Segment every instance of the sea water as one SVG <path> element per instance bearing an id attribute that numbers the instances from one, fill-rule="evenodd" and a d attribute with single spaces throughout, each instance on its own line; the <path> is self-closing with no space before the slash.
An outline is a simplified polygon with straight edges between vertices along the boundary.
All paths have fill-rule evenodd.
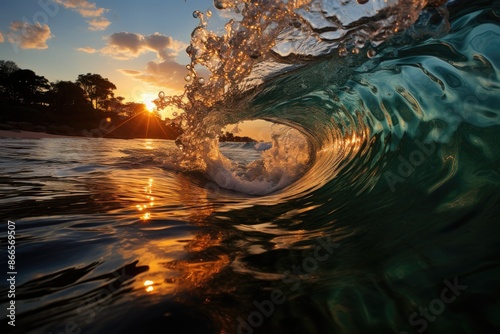
<path id="1" fill-rule="evenodd" d="M 160 98 L 159 104 L 184 108 L 177 120 L 186 132 L 176 141 L 103 139 L 97 138 L 1 139 L 0 211 L 3 223 L 1 267 L 7 268 L 7 220 L 16 222 L 16 328 L 2 319 L 2 329 L 20 333 L 145 333 L 161 331 L 180 333 L 498 333 L 499 293 L 498 221 L 500 202 L 500 81 L 500 12 L 497 1 L 451 1 L 439 7 L 425 7 L 426 2 L 372 1 L 367 8 L 363 1 L 275 1 L 217 1 L 217 7 L 241 16 L 229 25 L 225 36 L 212 35 L 203 25 L 208 13 L 195 13 L 200 20 L 189 50 L 193 62 L 185 96 Z M 269 144 L 218 143 L 217 135 L 225 125 L 259 118 L 278 124 Z M 8 308 L 10 284 L 2 282 L 1 307 Z M 202 78 L 196 66 L 206 66 L 211 74 Z M 243 54 L 235 64 L 234 50 Z"/>

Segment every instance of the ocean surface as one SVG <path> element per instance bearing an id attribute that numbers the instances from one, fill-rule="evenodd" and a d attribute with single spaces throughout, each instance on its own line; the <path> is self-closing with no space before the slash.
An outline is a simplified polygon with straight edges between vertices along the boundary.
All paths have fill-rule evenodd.
<path id="1" fill-rule="evenodd" d="M 210 69 L 219 76 L 197 81 L 198 88 L 189 91 L 185 114 L 179 119 L 186 133 L 176 141 L 87 138 L 0 139 L 0 168 L 1 268 L 8 279 L 8 232 L 15 221 L 15 327 L 8 324 L 11 282 L 0 280 L 1 333 L 312 333 L 500 333 L 500 258 L 499 254 L 500 216 L 500 7 L 499 1 L 451 1 L 438 8 L 418 9 L 414 20 L 398 33 L 380 36 L 379 24 L 395 26 L 389 15 L 357 20 L 361 12 L 334 7 L 335 1 L 325 1 L 323 10 L 297 11 L 318 37 L 313 44 L 297 32 L 299 24 L 292 23 L 284 44 L 274 44 L 274 61 L 263 61 L 242 80 L 232 82 L 242 88 L 220 104 L 199 98 L 207 88 L 216 96 L 222 80 L 228 80 L 217 67 Z M 225 126 L 257 118 L 275 123 L 267 143 L 218 143 L 214 134 Z M 348 48 L 334 41 L 338 29 L 318 19 L 337 11 L 349 24 L 345 24 Z M 372 29 L 372 46 L 358 45 L 361 32 Z M 252 7 L 242 17 L 274 12 Z M 218 7 L 228 6 L 229 1 L 218 1 Z M 285 11 L 274 18 L 285 21 Z M 416 9 L 423 1 L 413 1 Z"/>

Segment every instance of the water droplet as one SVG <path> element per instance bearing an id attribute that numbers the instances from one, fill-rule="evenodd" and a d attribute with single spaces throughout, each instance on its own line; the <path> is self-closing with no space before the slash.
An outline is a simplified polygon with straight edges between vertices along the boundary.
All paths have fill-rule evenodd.
<path id="1" fill-rule="evenodd" d="M 338 52 L 340 57 L 344 57 L 348 55 L 348 52 L 346 48 L 340 48 Z"/>
<path id="2" fill-rule="evenodd" d="M 192 68 L 191 64 L 187 64 L 186 67 L 186 69 L 190 71 Z"/>
<path id="3" fill-rule="evenodd" d="M 191 45 L 189 45 L 186 49 L 186 53 L 190 55 L 192 53 L 193 49 Z"/>
<path id="4" fill-rule="evenodd" d="M 360 48 L 364 48 L 366 41 L 362 38 L 357 38 L 355 42 L 357 48 L 362 49 Z"/>
<path id="5" fill-rule="evenodd" d="M 197 10 L 195 10 L 192 15 L 193 15 L 194 18 L 199 18 L 201 14 L 201 12 Z"/>
<path id="6" fill-rule="evenodd" d="M 172 114 L 175 118 L 176 116 L 177 118 L 178 114 L 177 112 L 173 112 Z"/>
<path id="7" fill-rule="evenodd" d="M 209 18 L 213 15 L 212 14 L 211 10 L 207 10 L 206 14 L 207 18 Z"/>
<path id="8" fill-rule="evenodd" d="M 202 85 L 206 84 L 205 83 L 205 79 L 202 77 L 201 76 L 198 80 L 198 83 Z"/>
<path id="9" fill-rule="evenodd" d="M 357 0 L 357 3 L 363 5 L 361 4 L 365 4 L 370 0 Z"/>
<path id="10" fill-rule="evenodd" d="M 359 49 L 358 48 L 354 48 L 351 50 L 352 54 L 359 54 Z"/>
<path id="11" fill-rule="evenodd" d="M 226 8 L 226 6 L 224 2 L 225 1 L 220 0 L 216 0 L 214 1 L 214 5 L 217 9 L 221 10 Z"/>
<path id="12" fill-rule="evenodd" d="M 164 99 L 165 97 L 165 93 L 162 91 L 161 90 L 158 94 L 158 96 L 160 99 Z"/>
<path id="13" fill-rule="evenodd" d="M 372 49 L 371 49 L 367 51 L 367 54 L 368 58 L 372 58 L 376 55 L 376 51 Z"/>
<path id="14" fill-rule="evenodd" d="M 187 75 L 186 74 L 185 79 L 186 82 L 190 82 L 192 79 L 193 78 L 189 75 Z"/>

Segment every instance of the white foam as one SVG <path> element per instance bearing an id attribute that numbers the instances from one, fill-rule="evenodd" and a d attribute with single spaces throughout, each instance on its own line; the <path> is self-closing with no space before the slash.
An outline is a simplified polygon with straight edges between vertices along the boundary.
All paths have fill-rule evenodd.
<path id="1" fill-rule="evenodd" d="M 207 167 L 206 172 L 209 177 L 221 187 L 253 195 L 263 195 L 268 194 L 285 187 L 293 183 L 303 175 L 307 169 L 310 158 L 308 144 L 306 138 L 296 130 L 286 126 L 279 126 L 274 128 L 272 136 L 273 143 L 260 143 L 263 150 L 262 158 L 254 161 L 246 165 L 238 164 L 222 155 L 218 149 L 217 145 L 212 146 L 211 154 L 207 155 L 206 163 Z"/>
<path id="2" fill-rule="evenodd" d="M 259 151 L 263 151 L 268 150 L 272 148 L 272 143 L 270 142 L 259 142 L 254 145 L 254 149 Z"/>

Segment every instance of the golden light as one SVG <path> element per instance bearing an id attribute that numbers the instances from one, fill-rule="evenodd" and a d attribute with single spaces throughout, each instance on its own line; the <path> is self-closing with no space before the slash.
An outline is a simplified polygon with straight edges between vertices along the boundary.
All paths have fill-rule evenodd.
<path id="1" fill-rule="evenodd" d="M 151 195 L 153 194 L 152 190 L 154 179 L 150 178 L 149 177 L 147 185 L 144 188 L 144 192 L 146 193 L 145 197 L 146 203 L 140 204 L 135 205 L 135 208 L 139 211 L 143 213 L 140 217 L 141 220 L 146 223 L 147 222 L 151 219 L 151 213 L 147 211 L 144 211 L 150 208 L 152 208 L 155 204 L 155 197 Z"/>
<path id="2" fill-rule="evenodd" d="M 154 94 L 150 93 L 146 93 L 142 95 L 142 99 L 144 104 L 146 107 L 146 108 L 150 113 L 154 112 L 157 108 L 153 101 L 158 98 L 158 96 Z"/>
<path id="3" fill-rule="evenodd" d="M 154 289 L 154 287 L 152 286 L 154 283 L 154 282 L 150 280 L 146 280 L 144 283 L 144 286 L 146 286 L 146 291 L 149 292 L 153 291 Z"/>

